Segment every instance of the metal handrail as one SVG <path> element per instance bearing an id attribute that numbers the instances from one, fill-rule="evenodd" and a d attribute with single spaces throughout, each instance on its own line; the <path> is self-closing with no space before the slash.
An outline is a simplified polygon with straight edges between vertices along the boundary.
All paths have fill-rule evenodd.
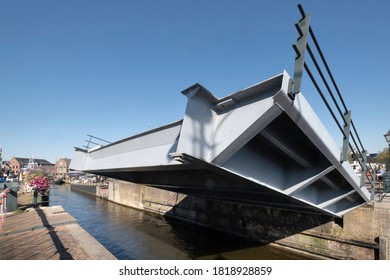
<path id="1" fill-rule="evenodd" d="M 104 146 L 103 143 L 106 144 L 111 144 L 111 142 L 95 136 L 88 134 L 86 135 L 90 138 L 85 140 L 86 143 L 87 141 L 87 145 L 83 145 L 86 149 L 87 150 L 91 149 L 90 144 L 93 144 L 97 146 Z"/>

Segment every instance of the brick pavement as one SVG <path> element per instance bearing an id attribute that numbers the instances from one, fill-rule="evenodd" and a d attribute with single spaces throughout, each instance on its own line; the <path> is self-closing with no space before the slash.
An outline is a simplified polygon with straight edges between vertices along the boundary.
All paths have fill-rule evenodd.
<path id="1" fill-rule="evenodd" d="M 79 225 L 76 220 L 70 215 L 60 206 L 42 208 L 30 208 L 28 211 L 21 214 L 12 214 L 7 217 L 0 231 L 0 260 L 53 260 L 58 259 L 77 260 L 114 259 L 116 258 L 83 229 Z"/>

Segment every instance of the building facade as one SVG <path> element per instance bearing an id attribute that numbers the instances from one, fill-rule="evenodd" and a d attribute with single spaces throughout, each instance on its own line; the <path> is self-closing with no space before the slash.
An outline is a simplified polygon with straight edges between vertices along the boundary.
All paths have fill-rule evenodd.
<path id="1" fill-rule="evenodd" d="M 19 176 L 21 174 L 29 168 L 37 168 L 39 167 L 48 168 L 54 165 L 48 161 L 44 159 L 23 158 L 21 157 L 13 157 L 9 160 L 9 164 L 13 173 L 15 176 Z"/>
<path id="2" fill-rule="evenodd" d="M 64 178 L 65 178 L 66 174 L 68 173 L 69 169 L 70 162 L 71 160 L 65 157 L 66 158 L 61 158 L 58 160 L 57 161 L 55 165 L 56 175 L 61 177 Z"/>

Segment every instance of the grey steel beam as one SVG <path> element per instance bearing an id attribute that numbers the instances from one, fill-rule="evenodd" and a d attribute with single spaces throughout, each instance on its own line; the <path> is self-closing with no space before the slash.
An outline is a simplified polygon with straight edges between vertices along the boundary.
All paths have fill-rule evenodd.
<path id="1" fill-rule="evenodd" d="M 297 184 L 288 188 L 289 189 L 284 190 L 285 193 L 291 196 L 295 196 L 293 195 L 303 190 L 308 187 L 313 183 L 318 180 L 322 178 L 330 172 L 334 170 L 335 168 L 334 166 L 330 166 L 330 167 L 315 175 Z"/>
<path id="2" fill-rule="evenodd" d="M 290 147 L 286 142 L 271 133 L 266 129 L 263 129 L 260 134 L 266 138 L 274 144 L 280 150 L 302 166 L 306 168 L 310 168 L 312 167 L 312 163 L 308 161 L 305 157 L 298 153 L 294 148 L 295 147 Z"/>

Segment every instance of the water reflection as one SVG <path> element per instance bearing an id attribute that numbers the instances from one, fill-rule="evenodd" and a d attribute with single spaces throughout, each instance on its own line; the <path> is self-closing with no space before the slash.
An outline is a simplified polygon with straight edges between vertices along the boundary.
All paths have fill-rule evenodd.
<path id="1" fill-rule="evenodd" d="M 164 260 L 177 259 L 183 260 L 188 259 L 309 259 L 308 256 L 280 249 L 273 246 L 262 246 L 256 243 L 246 241 L 175 220 L 165 218 L 123 206 L 89 195 L 70 190 L 70 186 L 53 186 L 51 193 L 51 205 L 60 205 L 74 217 L 78 220 L 79 224 L 119 259 L 131 260 L 164 259 Z"/>

